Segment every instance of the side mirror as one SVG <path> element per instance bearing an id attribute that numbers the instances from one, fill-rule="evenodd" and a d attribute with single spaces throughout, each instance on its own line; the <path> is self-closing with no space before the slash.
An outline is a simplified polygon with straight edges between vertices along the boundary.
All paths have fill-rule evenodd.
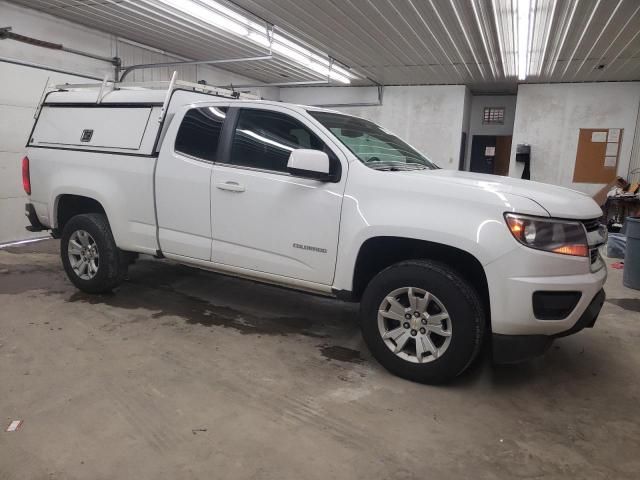
<path id="1" fill-rule="evenodd" d="M 298 149 L 292 151 L 288 161 L 287 168 L 290 174 L 296 176 L 324 181 L 330 180 L 330 163 L 328 155 L 323 151 L 308 149 Z"/>

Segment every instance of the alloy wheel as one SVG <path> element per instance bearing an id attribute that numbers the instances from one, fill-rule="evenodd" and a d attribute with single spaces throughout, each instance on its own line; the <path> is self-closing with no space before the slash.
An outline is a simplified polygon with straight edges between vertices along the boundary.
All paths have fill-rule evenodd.
<path id="1" fill-rule="evenodd" d="M 399 357 L 409 362 L 421 364 L 433 361 L 442 356 L 450 345 L 452 336 L 452 327 L 450 317 L 444 305 L 436 296 L 425 290 L 414 287 L 402 287 L 391 292 L 385 296 L 378 309 L 378 329 L 386 346 Z"/>
<path id="2" fill-rule="evenodd" d="M 90 280 L 96 276 L 99 266 L 99 253 L 97 244 L 91 235 L 87 232 L 83 230 L 76 230 L 71 236 L 68 243 L 68 256 L 72 269 L 78 277 L 84 280 Z"/>

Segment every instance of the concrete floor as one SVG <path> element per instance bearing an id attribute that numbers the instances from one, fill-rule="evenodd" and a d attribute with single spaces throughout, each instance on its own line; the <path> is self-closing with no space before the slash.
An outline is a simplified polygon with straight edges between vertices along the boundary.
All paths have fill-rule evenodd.
<path id="1" fill-rule="evenodd" d="M 130 269 L 130 280 L 113 295 L 90 296 L 77 292 L 65 278 L 57 253 L 58 242 L 47 241 L 0 251 L 0 475 L 0 479 L 153 479 L 230 478 L 285 479 L 345 478 L 498 479 L 531 478 L 638 479 L 640 465 L 640 292 L 622 287 L 621 271 L 611 269 L 606 289 L 609 298 L 595 328 L 556 342 L 544 358 L 519 366 L 493 367 L 485 356 L 453 385 L 441 387 L 420 386 L 389 375 L 370 358 L 355 324 L 356 306 L 219 276 L 155 260 L 142 260 Z M 13 418 L 25 421 L 17 433 L 3 431 Z"/>

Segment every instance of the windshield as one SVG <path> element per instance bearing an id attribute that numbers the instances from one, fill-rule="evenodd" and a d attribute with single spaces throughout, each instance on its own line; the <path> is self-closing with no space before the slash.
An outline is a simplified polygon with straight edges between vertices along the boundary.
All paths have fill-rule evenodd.
<path id="1" fill-rule="evenodd" d="M 336 113 L 309 110 L 308 113 L 328 129 L 364 164 L 375 169 L 392 171 L 422 169 L 435 169 L 440 168 L 400 139 L 377 125 L 364 119 Z"/>

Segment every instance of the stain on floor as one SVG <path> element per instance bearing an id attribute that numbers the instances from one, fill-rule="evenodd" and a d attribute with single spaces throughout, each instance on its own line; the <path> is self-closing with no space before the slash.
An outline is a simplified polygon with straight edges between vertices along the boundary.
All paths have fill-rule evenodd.
<path id="1" fill-rule="evenodd" d="M 190 325 L 201 325 L 207 327 L 217 326 L 234 329 L 243 334 L 287 335 L 295 334 L 324 339 L 326 335 L 322 333 L 322 324 L 305 318 L 281 316 L 269 316 L 268 311 L 261 317 L 223 305 L 217 305 L 203 299 L 177 291 L 168 286 L 150 286 L 131 281 L 126 283 L 116 292 L 109 294 L 92 295 L 81 292 L 75 292 L 66 299 L 71 303 L 87 303 L 91 305 L 103 305 L 123 309 L 135 310 L 142 309 L 152 312 L 149 318 L 156 319 L 170 317 L 181 317 Z"/>
<path id="2" fill-rule="evenodd" d="M 324 346 L 320 348 L 321 354 L 326 358 L 330 360 L 336 360 L 344 362 L 357 363 L 361 363 L 365 360 L 361 356 L 360 352 L 356 350 L 341 346 L 335 345 L 333 346 Z"/>

